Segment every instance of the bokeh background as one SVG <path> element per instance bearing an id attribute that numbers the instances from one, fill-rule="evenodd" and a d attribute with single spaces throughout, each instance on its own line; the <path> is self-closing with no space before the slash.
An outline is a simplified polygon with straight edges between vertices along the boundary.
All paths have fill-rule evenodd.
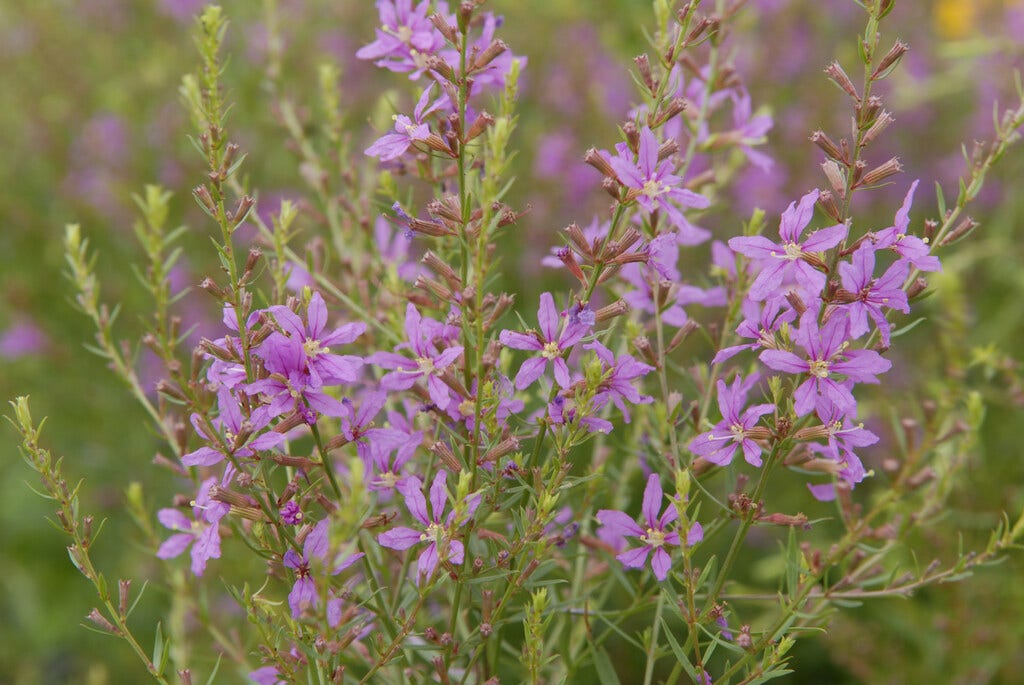
<path id="1" fill-rule="evenodd" d="M 182 75 L 196 67 L 191 31 L 199 0 L 0 0 L 0 362 L 0 398 L 31 394 L 35 416 L 50 416 L 45 436 L 72 478 L 83 478 L 82 508 L 110 519 L 94 554 L 108 576 L 157 577 L 152 551 L 123 512 L 125 488 L 140 482 L 150 503 L 165 504 L 175 485 L 150 462 L 160 446 L 139 410 L 98 358 L 83 349 L 93 331 L 70 304 L 60 241 L 65 223 L 78 222 L 97 248 L 106 301 L 123 303 L 119 333 L 137 345 L 146 299 L 129 265 L 141 255 L 131 230 L 136 217 L 132 196 L 153 182 L 174 191 L 172 222 L 204 228 L 185 236 L 186 255 L 175 274 L 180 289 L 198 282 L 210 267 L 204 222 L 189 195 L 204 169 L 188 139 L 190 123 L 176 91 Z M 914 359 L 915 371 L 896 390 L 909 398 L 944 393 L 950 381 L 980 392 L 988 405 L 982 440 L 955 489 L 944 522 L 914 542 L 928 556 L 951 559 L 961 542 L 978 545 L 1005 510 L 1012 516 L 1024 506 L 1021 363 L 1024 331 L 1024 148 L 1009 153 L 970 212 L 982 225 L 973 238 L 945 254 L 946 268 L 925 308 L 929 321 L 898 342 L 896 354 Z M 513 238 L 504 276 L 512 283 L 561 283 L 537 265 L 567 221 L 585 223 L 606 204 L 595 173 L 580 161 L 587 147 L 609 148 L 634 98 L 629 59 L 645 48 L 643 27 L 651 22 L 650 4 L 639 0 L 491 0 L 491 9 L 506 16 L 502 37 L 530 60 L 524 76 L 514 205 L 534 207 Z M 900 36 L 912 50 L 883 90 L 897 121 L 878 146 L 901 157 L 907 173 L 864 200 L 857 215 L 877 228 L 887 227 L 911 180 L 922 179 L 913 217 L 936 216 L 934 180 L 955 198 L 955 179 L 965 170 L 960 144 L 991 138 L 993 103 L 1015 104 L 1013 68 L 1024 64 L 1024 3 L 1019 0 L 901 0 L 883 27 L 885 44 Z M 376 14 L 369 0 L 224 0 L 231 23 L 227 44 L 232 136 L 247 151 L 246 174 L 268 210 L 280 199 L 305 195 L 298 161 L 287 145 L 266 86 L 270 36 L 282 38 L 282 92 L 303 112 L 315 110 L 317 65 L 337 63 L 353 149 L 362 149 L 387 123 L 387 99 L 408 100 L 404 79 L 355 60 L 354 51 L 371 38 Z M 927 589 L 911 599 L 881 599 L 838 616 L 823 633 L 799 644 L 792 683 L 1018 683 L 1024 668 L 1024 562 L 1018 555 L 966 582 Z M 806 139 L 819 126 L 837 137 L 849 124 L 844 95 L 825 81 L 822 69 L 833 57 L 851 65 L 863 13 L 852 0 L 751 0 L 732 41 L 736 66 L 757 105 L 770 108 L 776 122 L 764 150 L 777 160 L 773 171 L 744 170 L 715 218 L 703 223 L 722 237 L 734 235 L 756 205 L 773 216 L 811 187 L 820 186 L 819 153 Z M 16 434 L 0 428 L 0 684 L 142 682 L 145 675 L 122 644 L 81 627 L 95 599 L 69 563 L 61 534 L 45 522 L 51 507 L 32 492 L 31 473 L 18 456 Z M 198 336 L 216 320 L 204 294 L 197 291 L 178 305 Z M 154 583 L 135 616 L 144 644 L 164 605 L 163 590 Z M 151 363 L 140 353 L 140 372 L 150 385 L 157 379 Z M 690 267 L 704 270 L 707 252 L 694 251 Z M 277 5 L 278 28 L 267 26 L 267 7 Z M 877 465 L 884 457 L 884 447 L 865 458 Z"/>

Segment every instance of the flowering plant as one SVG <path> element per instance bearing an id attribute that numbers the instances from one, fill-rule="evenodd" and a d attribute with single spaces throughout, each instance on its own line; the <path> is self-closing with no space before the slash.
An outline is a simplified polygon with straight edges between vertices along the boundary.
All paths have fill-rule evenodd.
<path id="1" fill-rule="evenodd" d="M 810 136 L 823 158 L 819 188 L 795 193 L 787 206 L 754 212 L 740 234 L 714 213 L 738 164 L 771 174 L 772 160 L 762 148 L 773 118 L 753 106 L 740 74 L 728 65 L 731 30 L 745 2 L 656 2 L 650 52 L 634 60 L 639 91 L 613 150 L 591 148 L 584 157 L 611 206 L 585 229 L 569 224 L 545 264 L 564 270 L 560 288 L 537 294 L 499 281 L 504 235 L 538 218 L 509 199 L 519 79 L 528 61 L 497 36 L 508 27 L 480 1 L 378 0 L 380 28 L 356 56 L 401 76 L 412 92 L 395 102 L 394 126 L 353 156 L 335 130 L 323 152 L 290 127 L 314 200 L 267 214 L 241 170 L 245 156 L 228 135 L 221 52 L 227 24 L 220 8 L 207 7 L 197 22 L 202 69 L 181 84 L 208 174 L 191 194 L 213 228 L 218 267 L 201 284 L 222 314 L 218 330 L 186 350 L 169 283 L 176 232 L 166 230 L 171 194 L 152 186 L 139 201 L 154 315 L 146 343 L 164 365 L 154 394 L 139 380 L 131 353 L 116 343 L 87 242 L 76 225 L 67 227 L 64 244 L 79 307 L 97 325 L 97 349 L 143 405 L 174 456 L 160 458 L 184 493 L 155 516 L 170 533 L 158 534 L 137 490 L 130 501 L 167 572 L 177 620 L 158 632 L 153 651 L 144 650 L 130 628 L 131 582 L 119 580 L 116 598 L 91 560 L 92 524 L 40 437 L 24 397 L 12 403 L 28 460 L 56 500 L 74 564 L 96 587 L 102 604 L 88 618 L 97 628 L 126 640 L 158 683 L 216 674 L 224 661 L 250 682 L 632 682 L 759 683 L 799 667 L 789 653 L 797 639 L 846 603 L 877 595 L 903 595 L 993 561 L 1024 534 L 1024 518 L 1000 528 L 978 554 L 899 576 L 903 535 L 895 534 L 911 501 L 937 506 L 945 492 L 928 455 L 943 453 L 952 474 L 970 447 L 978 416 L 955 406 L 927 417 L 926 441 L 871 470 L 858 452 L 884 439 L 865 423 L 889 408 L 879 392 L 898 363 L 893 352 L 945 249 L 976 227 L 963 213 L 1024 123 L 1024 99 L 998 119 L 994 138 L 972 161 L 956 199 L 935 221 L 912 220 L 916 181 L 903 181 L 897 159 L 869 165 L 868 153 L 893 121 L 877 91 L 908 51 L 900 40 L 885 49 L 881 29 L 894 1 L 865 2 L 860 85 L 835 61 L 825 71 L 848 99 L 853 129 L 838 144 L 820 130 Z M 854 201 L 888 183 L 907 189 L 891 226 L 860 225 Z M 771 538 L 779 543 L 778 567 L 769 579 L 748 576 L 742 560 Z M 712 239 L 711 267 L 683 274 L 679 259 Z M 635 669 L 616 668 L 613 652 L 637 654 Z M 801 483 L 798 496 L 775 494 L 778 481 Z M 299 245 L 299 215 L 316 237 Z M 200 646 L 202 633 L 213 640 L 216 662 Z M 188 549 L 191 574 L 174 573 Z M 857 499 L 871 480 L 879 483 L 868 500 Z"/>

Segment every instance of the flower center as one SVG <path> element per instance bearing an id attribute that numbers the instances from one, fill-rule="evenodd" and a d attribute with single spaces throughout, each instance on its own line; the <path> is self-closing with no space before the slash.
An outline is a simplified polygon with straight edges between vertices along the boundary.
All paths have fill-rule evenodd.
<path id="1" fill-rule="evenodd" d="M 546 343 L 542 351 L 542 356 L 550 361 L 560 356 L 560 349 L 558 343 L 554 341 Z"/>
<path id="2" fill-rule="evenodd" d="M 440 542 L 444 529 L 439 523 L 431 523 L 420 537 L 420 541 L 431 541 L 436 543 Z"/>
<path id="3" fill-rule="evenodd" d="M 642 193 L 647 196 L 653 198 L 668 192 L 670 189 L 666 184 L 652 179 L 647 181 L 642 188 Z"/>
<path id="4" fill-rule="evenodd" d="M 409 26 L 403 25 L 397 28 L 395 34 L 398 39 L 404 43 L 409 43 L 413 34 L 412 30 Z"/>
<path id="5" fill-rule="evenodd" d="M 319 355 L 329 353 L 329 348 L 325 347 L 321 347 L 320 341 L 313 339 L 307 339 L 303 345 L 304 352 L 308 358 L 315 358 Z"/>
<path id="6" fill-rule="evenodd" d="M 740 423 L 735 423 L 730 426 L 730 431 L 732 434 L 734 442 L 742 442 L 745 437 L 745 429 Z"/>
<path id="7" fill-rule="evenodd" d="M 664 531 L 647 528 L 645 535 L 640 536 L 640 540 L 651 547 L 656 548 L 663 546 L 665 543 L 665 535 Z"/>
<path id="8" fill-rule="evenodd" d="M 809 373 L 812 375 L 823 379 L 829 377 L 829 369 L 830 363 L 826 360 L 815 360 L 810 362 L 809 367 Z"/>
<path id="9" fill-rule="evenodd" d="M 433 373 L 435 369 L 434 363 L 432 359 L 428 357 L 420 357 L 416 359 L 419 372 L 425 375 L 429 375 Z"/>

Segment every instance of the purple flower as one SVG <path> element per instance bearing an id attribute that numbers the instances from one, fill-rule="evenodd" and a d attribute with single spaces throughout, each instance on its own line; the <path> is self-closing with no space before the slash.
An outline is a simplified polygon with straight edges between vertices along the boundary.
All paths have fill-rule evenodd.
<path id="1" fill-rule="evenodd" d="M 404 115 L 395 115 L 395 133 L 385 134 L 363 152 L 368 156 L 377 157 L 383 162 L 395 159 L 403 155 L 414 142 L 426 140 L 431 134 L 429 127 L 424 121 L 427 116 L 449 102 L 447 94 L 430 104 L 429 98 L 434 85 L 430 85 L 422 94 L 414 110 L 413 120 Z"/>
<path id="2" fill-rule="evenodd" d="M 378 0 L 377 4 L 381 26 L 376 31 L 376 40 L 355 52 L 358 59 L 375 60 L 376 65 L 395 72 L 413 72 L 412 77 L 417 78 L 425 66 L 424 58 L 439 51 L 445 44 L 445 39 L 429 20 L 431 0 L 423 0 L 413 9 L 411 0 Z M 447 4 L 441 1 L 434 10 L 448 16 Z"/>
<path id="3" fill-rule="evenodd" d="M 442 516 L 447 505 L 446 472 L 439 470 L 430 488 L 430 499 L 432 516 L 428 513 L 426 500 L 422 492 L 422 483 L 417 477 L 411 477 L 398 484 L 398 490 L 405 498 L 406 506 L 416 521 L 422 525 L 422 530 L 405 527 L 397 527 L 378 535 L 378 544 L 396 550 L 405 550 L 421 542 L 429 542 L 420 555 L 417 566 L 417 582 L 431 577 L 439 562 L 447 562 L 453 565 L 461 564 L 464 557 L 464 544 L 455 538 L 455 527 L 462 522 L 455 520 L 455 511 L 450 512 L 442 523 Z M 479 504 L 481 498 L 477 495 L 467 498 L 466 518 L 471 517 Z"/>
<path id="4" fill-rule="evenodd" d="M 617 359 L 610 350 L 598 341 L 583 345 L 587 349 L 593 350 L 601 364 L 601 372 L 600 381 L 592 401 L 594 409 L 600 409 L 610 401 L 621 410 L 625 423 L 630 423 L 630 415 L 625 403 L 640 404 L 652 403 L 653 398 L 649 396 L 642 396 L 631 382 L 655 369 L 650 366 L 638 361 L 630 355 L 622 354 Z"/>
<path id="5" fill-rule="evenodd" d="M 809 309 L 801 318 L 800 327 L 793 333 L 793 340 L 806 351 L 806 359 L 785 350 L 767 349 L 761 352 L 759 359 L 770 368 L 788 373 L 808 375 L 794 393 L 794 407 L 798 416 L 803 416 L 816 409 L 820 416 L 831 415 L 835 411 L 844 416 L 855 413 L 856 403 L 849 386 L 853 383 L 879 383 L 876 374 L 888 371 L 892 363 L 873 350 L 848 350 L 849 319 L 838 311 L 819 329 L 815 313 Z M 845 375 L 848 382 L 836 381 L 835 374 Z"/>
<path id="6" fill-rule="evenodd" d="M 551 293 L 545 292 L 540 295 L 540 305 L 537 313 L 540 332 L 532 331 L 526 334 L 504 329 L 499 336 L 499 341 L 507 347 L 520 350 L 539 351 L 540 355 L 527 360 L 522 365 L 514 381 L 517 390 L 525 390 L 543 374 L 549 362 L 553 364 L 555 381 L 563 388 L 567 387 L 571 381 L 568 367 L 563 357 L 564 352 L 572 347 L 586 334 L 589 327 L 583 324 L 562 323 Z"/>
<path id="7" fill-rule="evenodd" d="M 294 570 L 295 580 L 289 596 L 289 604 L 294 618 L 298 619 L 306 607 L 314 608 L 318 605 L 319 597 L 315 584 L 311 576 L 311 559 L 326 561 L 329 551 L 328 529 L 330 520 L 322 519 L 307 536 L 303 545 L 303 552 L 301 556 L 292 549 L 287 550 L 284 555 L 282 561 L 285 566 Z M 328 562 L 328 570 L 331 575 L 336 575 L 350 566 L 363 557 L 363 552 L 346 555 L 340 555 Z"/>
<path id="8" fill-rule="evenodd" d="M 414 355 L 413 359 L 394 352 L 376 352 L 365 360 L 370 363 L 392 371 L 381 378 L 381 386 L 388 390 L 404 390 L 413 386 L 418 379 L 426 378 L 431 401 L 442 411 L 447 408 L 450 401 L 450 393 L 447 386 L 440 378 L 440 374 L 457 360 L 463 351 L 463 346 L 454 346 L 439 350 L 435 343 L 444 333 L 443 325 L 431 319 L 422 318 L 414 304 L 408 303 L 404 328 L 409 342 L 401 344 L 396 349 L 409 348 Z"/>
<path id="9" fill-rule="evenodd" d="M 203 575 L 208 559 L 221 557 L 219 526 L 218 522 L 228 513 L 229 506 L 211 499 L 209 493 L 216 482 L 216 478 L 209 478 L 203 482 L 193 503 L 193 519 L 191 520 L 177 509 L 169 508 L 161 509 L 158 513 L 158 519 L 163 526 L 176 532 L 161 544 L 157 552 L 157 557 L 165 560 L 177 557 L 191 546 L 191 570 L 197 577 Z"/>
<path id="10" fill-rule="evenodd" d="M 674 503 L 670 503 L 659 517 L 663 494 L 659 476 L 652 473 L 648 479 L 642 502 L 642 526 L 622 511 L 614 510 L 601 510 L 595 515 L 601 525 L 607 529 L 605 536 L 637 537 L 643 546 L 620 553 L 616 557 L 626 568 L 642 568 L 650 555 L 652 569 L 658 581 L 665 581 L 671 566 L 671 558 L 664 546 L 681 544 L 679 532 L 665 530 L 667 525 L 678 519 L 678 509 Z M 694 522 L 687 535 L 686 544 L 691 546 L 703 540 L 703 530 L 699 523 Z"/>
<path id="11" fill-rule="evenodd" d="M 374 427 L 373 420 L 383 407 L 387 399 L 386 392 L 377 391 L 367 394 L 363 399 L 358 409 L 349 416 L 343 416 L 341 420 L 341 431 L 347 441 L 356 443 L 357 453 L 369 467 L 373 462 L 372 454 L 379 453 L 388 454 L 396 448 L 405 444 L 409 438 L 408 434 L 391 428 Z"/>
<path id="12" fill-rule="evenodd" d="M 258 685 L 286 685 L 287 681 L 281 679 L 277 668 L 273 666 L 265 666 L 249 673 L 248 677 Z"/>
<path id="13" fill-rule="evenodd" d="M 811 265 L 818 260 L 812 254 L 834 247 L 846 237 L 849 228 L 843 223 L 811 233 L 801 244 L 800 235 L 813 217 L 814 205 L 820 192 L 814 189 L 800 200 L 799 205 L 792 203 L 782 215 L 779 233 L 783 243 L 777 244 L 762 236 L 736 237 L 729 240 L 728 244 L 734 251 L 759 261 L 761 270 L 749 289 L 749 297 L 756 301 L 762 301 L 777 294 L 779 288 L 787 278 L 792 277 L 808 295 L 814 296 L 821 292 L 826 282 L 826 274 Z"/>
<path id="14" fill-rule="evenodd" d="M 839 293 L 840 301 L 849 300 L 844 306 L 850 320 L 850 336 L 855 339 L 869 331 L 869 318 L 875 322 L 884 346 L 889 347 L 891 327 L 881 308 L 886 307 L 908 313 L 910 308 L 903 286 L 909 272 L 909 262 L 901 260 L 892 264 L 880 278 L 873 278 L 875 263 L 875 248 L 867 241 L 852 255 L 852 263 L 841 262 L 839 268 L 843 291 Z"/>
<path id="15" fill-rule="evenodd" d="M 756 375 L 750 376 L 746 381 L 737 375 L 730 389 L 722 379 L 717 382 L 717 398 L 723 419 L 711 430 L 696 437 L 688 446 L 691 451 L 713 463 L 724 466 L 731 462 L 737 449 L 742 446 L 745 461 L 758 468 L 762 463 L 761 456 L 762 448 L 751 436 L 751 430 L 758 424 L 760 417 L 772 412 L 776 407 L 772 404 L 758 404 L 743 410 L 749 388 L 758 379 Z"/>
<path id="16" fill-rule="evenodd" d="M 12 360 L 27 355 L 44 353 L 49 346 L 49 340 L 44 331 L 28 319 L 18 320 L 0 334 L 0 358 Z"/>
<path id="17" fill-rule="evenodd" d="M 679 240 L 684 244 L 696 244 L 706 239 L 711 234 L 695 227 L 687 221 L 675 203 L 685 208 L 706 208 L 710 204 L 707 198 L 681 187 L 683 179 L 672 174 L 672 163 L 669 159 L 658 163 L 659 144 L 654 134 L 648 126 L 641 130 L 638 152 L 635 163 L 632 153 L 626 145 L 617 146 L 617 156 L 608 155 L 608 159 L 620 182 L 635 191 L 630 193 L 648 214 L 660 208 L 679 230 Z"/>
<path id="18" fill-rule="evenodd" d="M 752 116 L 751 109 L 751 99 L 747 92 L 730 91 L 730 95 L 733 101 L 733 112 L 734 130 L 724 136 L 736 140 L 740 148 L 746 155 L 749 162 L 765 173 L 770 172 L 774 164 L 773 160 L 766 154 L 753 149 L 752 146 L 764 144 L 767 133 L 773 126 L 772 118 L 768 115 L 764 114 Z"/>
<path id="19" fill-rule="evenodd" d="M 712 360 L 713 365 L 722 363 L 743 350 L 760 348 L 773 349 L 777 347 L 775 332 L 779 330 L 783 323 L 788 323 L 796 319 L 796 312 L 790 307 L 783 308 L 786 302 L 783 298 L 773 298 L 762 305 L 746 300 L 744 302 L 745 318 L 736 329 L 736 333 L 742 337 L 753 340 L 754 342 L 723 348 L 719 351 Z M 753 310 L 747 310 L 752 304 Z"/>
<path id="20" fill-rule="evenodd" d="M 192 452 L 183 455 L 181 461 L 186 466 L 212 466 L 229 457 L 244 458 L 253 456 L 255 452 L 274 448 L 286 439 L 284 435 L 273 431 L 258 434 L 268 423 L 270 418 L 265 411 L 255 410 L 249 418 L 243 417 L 237 398 L 226 388 L 222 388 L 218 393 L 219 416 L 216 421 L 222 434 L 210 433 L 200 415 L 195 413 L 191 414 L 191 422 L 197 433 L 211 445 L 205 445 Z"/>
<path id="21" fill-rule="evenodd" d="M 352 382 L 357 379 L 363 360 L 357 356 L 333 354 L 330 346 L 351 343 L 366 331 L 366 324 L 361 322 L 347 324 L 326 333 L 327 307 L 320 293 L 313 293 L 307 309 L 307 325 L 289 308 L 280 305 L 274 306 L 269 309 L 284 333 L 274 332 L 258 347 L 257 353 L 263 360 L 268 371 L 286 376 L 295 371 L 308 373 L 310 380 L 309 385 L 314 388 Z M 282 353 L 281 347 L 293 347 L 302 354 Z"/>
<path id="22" fill-rule="evenodd" d="M 909 213 L 915 191 L 919 182 L 915 180 L 911 185 L 900 208 L 896 213 L 893 226 L 868 235 L 869 239 L 875 244 L 876 249 L 892 248 L 903 260 L 908 261 L 912 266 L 922 271 L 941 271 L 941 265 L 938 257 L 929 254 L 929 245 L 922 239 L 907 233 L 909 226 Z"/>

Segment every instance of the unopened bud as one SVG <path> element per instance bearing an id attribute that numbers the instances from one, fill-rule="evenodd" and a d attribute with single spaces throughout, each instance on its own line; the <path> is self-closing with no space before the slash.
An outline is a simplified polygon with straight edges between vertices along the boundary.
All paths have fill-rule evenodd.
<path id="1" fill-rule="evenodd" d="M 874 123 L 871 125 L 864 135 L 862 141 L 862 145 L 867 145 L 874 141 L 894 120 L 892 116 L 889 112 L 883 110 L 878 116 Z"/>
<path id="2" fill-rule="evenodd" d="M 824 173 L 834 193 L 841 199 L 845 199 L 846 187 L 846 180 L 840 167 L 835 161 L 830 159 L 825 161 L 821 166 Z"/>
<path id="3" fill-rule="evenodd" d="M 429 18 L 433 26 L 453 45 L 457 44 L 457 28 L 449 23 L 441 13 L 434 13 Z"/>
<path id="4" fill-rule="evenodd" d="M 447 444 L 442 441 L 435 441 L 430 447 L 431 452 L 433 452 L 451 472 L 457 474 L 462 470 L 462 466 L 458 458 Z"/>
<path id="5" fill-rule="evenodd" d="M 879 96 L 871 96 L 864 105 L 857 108 L 857 124 L 861 129 L 871 126 L 875 121 L 877 116 L 881 110 L 884 101 Z"/>
<path id="6" fill-rule="evenodd" d="M 255 203 L 255 199 L 249 195 L 244 195 L 238 202 L 234 211 L 229 218 L 235 228 L 242 223 L 248 215 Z"/>
<path id="7" fill-rule="evenodd" d="M 837 161 L 845 161 L 843 153 L 830 137 L 821 130 L 813 131 L 810 137 L 810 141 L 820 148 L 828 157 Z"/>
<path id="8" fill-rule="evenodd" d="M 912 299 L 920 295 L 926 289 L 928 284 L 927 281 L 924 277 L 919 276 L 914 281 L 907 289 L 907 295 L 908 299 Z"/>
<path id="9" fill-rule="evenodd" d="M 494 39 L 477 57 L 469 71 L 475 71 L 482 70 L 496 58 L 508 50 L 507 44 L 503 41 L 499 39 Z"/>
<path id="10" fill-rule="evenodd" d="M 871 76 L 871 80 L 880 80 L 885 78 L 898 64 L 908 49 L 908 45 L 899 40 L 897 40 L 887 54 L 880 60 L 878 65 L 873 72 Z"/>
<path id="11" fill-rule="evenodd" d="M 860 97 L 850 78 L 842 68 L 838 62 L 832 62 L 824 70 L 831 80 L 855 100 L 859 102 Z"/>
<path id="12" fill-rule="evenodd" d="M 595 323 L 603 322 L 625 314 L 629 312 L 629 306 L 625 301 L 620 299 L 599 309 L 594 313 L 595 319 Z"/>
<path id="13" fill-rule="evenodd" d="M 481 112 L 474 121 L 467 132 L 465 140 L 468 142 L 474 139 L 483 133 L 488 127 L 494 123 L 494 119 L 493 116 L 486 112 Z"/>
<path id="14" fill-rule="evenodd" d="M 617 178 L 616 174 L 612 168 L 607 158 L 594 148 L 589 148 L 584 155 L 584 162 L 601 172 L 605 177 Z"/>
<path id="15" fill-rule="evenodd" d="M 838 222 L 842 222 L 842 214 L 840 209 L 835 201 L 831 191 L 826 190 L 819 193 L 818 204 L 830 218 Z"/>
<path id="16" fill-rule="evenodd" d="M 226 301 L 229 297 L 228 293 L 214 281 L 208 277 L 199 283 L 199 288 L 204 290 L 212 295 L 219 300 Z"/>
<path id="17" fill-rule="evenodd" d="M 656 94 L 658 86 L 652 75 L 649 59 L 646 54 L 642 54 L 634 58 L 634 62 L 637 66 L 638 71 L 644 84 L 647 88 L 651 95 Z"/>
<path id="18" fill-rule="evenodd" d="M 903 169 L 897 157 L 893 157 L 884 163 L 864 174 L 859 185 L 872 186 L 892 176 L 902 172 Z"/>
<path id="19" fill-rule="evenodd" d="M 699 324 L 695 321 L 690 319 L 679 329 L 670 341 L 665 351 L 667 354 L 672 352 L 694 332 L 700 328 Z"/>
<path id="20" fill-rule="evenodd" d="M 120 635 L 119 629 L 115 626 L 106 618 L 101 614 L 97 608 L 93 608 L 86 618 L 97 627 L 104 631 L 114 635 Z"/>
<path id="21" fill-rule="evenodd" d="M 970 217 L 963 219 L 963 220 L 939 242 L 939 246 L 946 246 L 967 236 L 980 224 Z"/>
<path id="22" fill-rule="evenodd" d="M 646 336 L 637 336 L 632 342 L 634 347 L 647 362 L 656 369 L 660 369 L 661 367 L 649 338 Z"/>

